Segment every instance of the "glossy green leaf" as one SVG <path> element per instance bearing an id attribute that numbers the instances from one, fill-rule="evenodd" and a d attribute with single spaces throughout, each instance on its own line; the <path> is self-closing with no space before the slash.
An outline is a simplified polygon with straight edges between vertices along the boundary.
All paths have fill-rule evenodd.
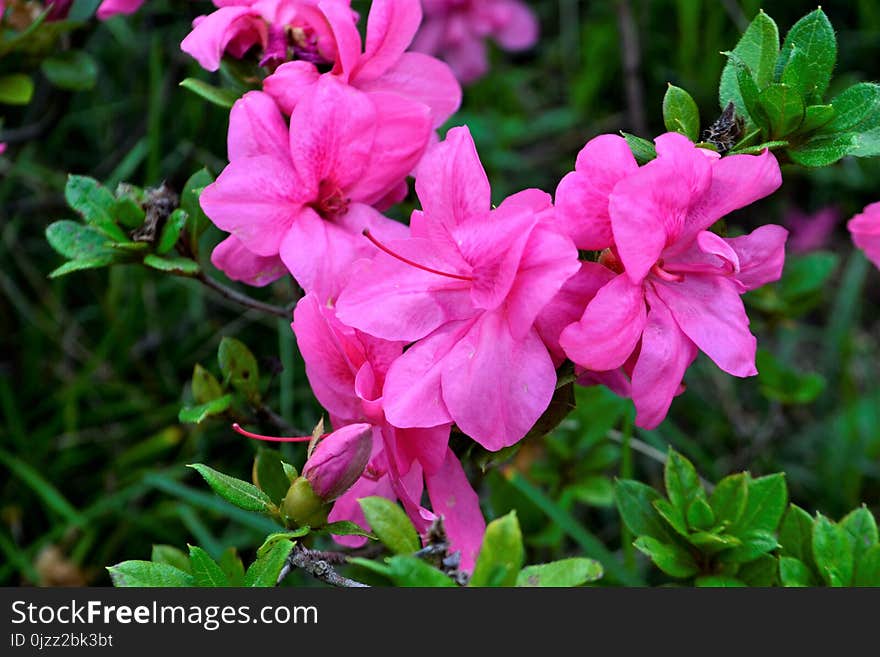
<path id="1" fill-rule="evenodd" d="M 395 554 L 411 554 L 419 550 L 421 546 L 415 527 L 401 507 L 395 503 L 383 497 L 368 497 L 357 500 L 372 531 L 385 546 Z"/>
<path id="2" fill-rule="evenodd" d="M 260 447 L 256 456 L 256 474 L 258 487 L 267 494 L 275 504 L 280 505 L 284 499 L 291 485 L 283 468 L 280 456 L 277 450 Z"/>
<path id="3" fill-rule="evenodd" d="M 644 554 L 648 556 L 659 569 L 670 576 L 678 578 L 687 578 L 699 573 L 699 568 L 691 555 L 685 550 L 675 545 L 662 543 L 649 536 L 640 536 L 634 543 L 635 547 Z"/>
<path id="4" fill-rule="evenodd" d="M 294 543 L 289 540 L 278 540 L 271 549 L 256 559 L 246 571 L 244 585 L 248 587 L 275 587 L 281 572 L 289 556 L 294 547 Z"/>
<path id="5" fill-rule="evenodd" d="M 163 563 L 175 567 L 182 571 L 189 573 L 191 569 L 190 559 L 188 555 L 178 548 L 168 545 L 157 544 L 152 546 L 151 561 L 155 563 Z"/>
<path id="6" fill-rule="evenodd" d="M 164 563 L 154 563 L 149 561 L 129 560 L 107 568 L 114 586 L 119 587 L 191 587 L 195 584 L 193 578 L 190 574 Z"/>
<path id="7" fill-rule="evenodd" d="M 30 76 L 22 73 L 16 73 L 0 76 L 0 104 L 7 105 L 27 105 L 32 100 L 34 89 L 34 83 Z"/>
<path id="8" fill-rule="evenodd" d="M 696 587 L 705 588 L 739 588 L 748 586 L 744 582 L 737 578 L 729 576 L 717 575 L 710 575 L 697 578 L 694 583 Z"/>
<path id="9" fill-rule="evenodd" d="M 851 582 L 854 570 L 854 565 L 851 542 L 846 531 L 823 516 L 819 515 L 814 524 L 813 535 L 813 555 L 819 573 L 828 585 L 835 587 L 848 586 Z"/>
<path id="10" fill-rule="evenodd" d="M 837 50 L 836 38 L 832 25 L 820 7 L 799 20 L 788 32 L 782 47 L 780 62 L 784 68 L 795 49 L 803 55 L 803 69 L 799 74 L 799 90 L 808 101 L 821 99 L 828 87 L 836 60 Z"/>
<path id="11" fill-rule="evenodd" d="M 200 587 L 221 587 L 230 586 L 225 574 L 217 562 L 215 562 L 205 550 L 197 546 L 189 545 L 189 554 L 191 565 L 191 571 L 194 581 L 195 586 Z"/>
<path id="12" fill-rule="evenodd" d="M 85 225 L 75 221 L 63 220 L 50 224 L 46 229 L 46 237 L 51 247 L 66 258 L 84 260 L 102 260 L 109 264 L 113 262 L 117 255 L 108 245 L 108 239 L 106 235 L 94 227 Z"/>
<path id="13" fill-rule="evenodd" d="M 738 522 L 745 510 L 748 496 L 748 483 L 746 474 L 741 473 L 726 477 L 720 481 L 710 495 L 709 502 L 715 516 L 715 521 L 729 527 L 734 525 Z"/>
<path id="14" fill-rule="evenodd" d="M 451 578 L 438 569 L 411 555 L 396 555 L 388 559 L 388 567 L 387 574 L 395 585 L 399 587 L 455 587 L 456 585 Z"/>
<path id="15" fill-rule="evenodd" d="M 788 154 L 792 161 L 805 167 L 823 167 L 833 164 L 856 149 L 858 143 L 855 135 L 848 133 L 836 133 L 834 134 L 817 134 L 802 144 L 788 150 Z"/>
<path id="16" fill-rule="evenodd" d="M 116 224 L 112 214 L 116 207 L 116 199 L 113 194 L 94 179 L 85 176 L 69 175 L 65 189 L 65 198 L 69 206 L 82 216 L 87 223 L 101 231 L 111 240 L 117 242 L 126 242 L 131 241 L 126 233 Z"/>
<path id="17" fill-rule="evenodd" d="M 854 577 L 852 582 L 854 586 L 865 587 L 880 587 L 880 545 L 875 545 L 863 553 L 856 564 Z"/>
<path id="18" fill-rule="evenodd" d="M 326 525 L 322 530 L 330 534 L 338 536 L 360 536 L 368 538 L 372 540 L 377 540 L 377 537 L 372 533 L 361 527 L 355 523 L 350 521 L 337 521 Z"/>
<path id="19" fill-rule="evenodd" d="M 653 143 L 647 140 L 625 132 L 620 132 L 629 146 L 638 164 L 642 165 L 656 158 L 657 156 L 656 149 Z"/>
<path id="20" fill-rule="evenodd" d="M 684 512 L 665 499 L 661 498 L 653 501 L 652 504 L 660 516 L 679 534 L 686 537 L 690 534 L 689 530 Z"/>
<path id="21" fill-rule="evenodd" d="M 241 94 L 233 90 L 220 88 L 195 78 L 186 78 L 180 84 L 180 86 L 194 93 L 205 100 L 213 104 L 226 109 L 230 109 Z"/>
<path id="22" fill-rule="evenodd" d="M 102 268 L 114 263 L 113 257 L 101 256 L 101 257 L 78 259 L 67 262 L 54 270 L 49 274 L 49 278 L 57 278 L 75 272 L 84 270 Z"/>
<path id="23" fill-rule="evenodd" d="M 747 29 L 732 52 L 745 64 L 752 73 L 759 89 L 763 88 L 772 81 L 776 62 L 779 51 L 779 31 L 773 19 L 763 12 L 759 12 Z M 726 107 L 729 102 L 733 101 L 739 113 L 743 114 L 745 109 L 737 80 L 735 65 L 728 61 L 722 73 L 719 89 L 719 101 L 722 108 Z"/>
<path id="24" fill-rule="evenodd" d="M 844 132 L 851 132 L 860 133 L 880 126 L 880 85 L 875 83 L 863 82 L 849 87 L 833 99 L 831 105 L 834 111 L 834 117 L 825 127 L 822 131 L 827 133 Z"/>
<path id="25" fill-rule="evenodd" d="M 780 473 L 748 480 L 748 494 L 746 508 L 742 516 L 735 526 L 731 528 L 731 533 L 745 539 L 749 532 L 761 531 L 771 534 L 775 532 L 785 511 L 787 502 L 787 489 L 784 474 Z"/>
<path id="26" fill-rule="evenodd" d="M 878 529 L 876 521 L 871 512 L 864 505 L 852 511 L 840 521 L 839 525 L 849 535 L 852 545 L 853 558 L 857 563 L 862 555 L 872 547 L 878 544 Z"/>
<path id="27" fill-rule="evenodd" d="M 476 587 L 507 587 L 516 585 L 519 573 L 523 566 L 525 556 L 520 527 L 516 512 L 510 513 L 489 523 L 487 527 L 471 580 L 469 585 Z"/>
<path id="28" fill-rule="evenodd" d="M 814 520 L 807 512 L 792 503 L 786 512 L 779 529 L 779 541 L 782 547 L 782 554 L 793 557 L 811 566 L 814 565 L 812 554 L 812 540 Z"/>
<path id="29" fill-rule="evenodd" d="M 790 85 L 778 83 L 769 85 L 759 93 L 759 103 L 770 124 L 770 134 L 775 138 L 783 138 L 798 129 L 804 119 L 805 111 L 805 104 L 800 92 Z"/>
<path id="30" fill-rule="evenodd" d="M 691 528 L 699 530 L 707 530 L 715 524 L 715 516 L 713 510 L 704 496 L 699 496 L 689 505 L 686 513 L 687 523 Z"/>
<path id="31" fill-rule="evenodd" d="M 129 196 L 117 197 L 117 199 L 111 213 L 118 223 L 129 229 L 135 229 L 141 226 L 145 219 L 145 212 L 142 206 L 135 200 Z"/>
<path id="32" fill-rule="evenodd" d="M 815 579 L 809 567 L 797 558 L 785 556 L 779 558 L 779 573 L 780 581 L 784 587 L 809 587 L 817 585 Z"/>
<path id="33" fill-rule="evenodd" d="M 834 118 L 836 114 L 835 108 L 831 105 L 811 105 L 806 107 L 804 115 L 804 119 L 799 129 L 799 133 L 804 134 L 817 130 L 830 123 Z"/>
<path id="34" fill-rule="evenodd" d="M 624 523 L 633 535 L 640 536 L 646 535 L 662 541 L 671 539 L 671 533 L 654 506 L 654 502 L 660 499 L 660 495 L 655 489 L 640 482 L 632 480 L 616 480 L 615 485 L 615 498 L 618 510 Z"/>
<path id="35" fill-rule="evenodd" d="M 775 556 L 769 554 L 765 554 L 752 561 L 741 565 L 736 573 L 736 577 L 749 586 L 754 587 L 769 587 L 777 585 L 779 580 L 778 571 L 779 571 L 778 560 Z"/>
<path id="36" fill-rule="evenodd" d="M 674 450 L 670 448 L 664 471 L 664 478 L 667 495 L 671 503 L 682 513 L 686 513 L 689 506 L 696 498 L 704 494 L 697 472 L 691 462 Z"/>
<path id="37" fill-rule="evenodd" d="M 209 220 L 202 209 L 199 200 L 202 190 L 214 181 L 213 176 L 205 169 L 201 169 L 192 175 L 184 185 L 180 198 L 180 208 L 186 212 L 188 216 L 187 231 L 189 235 L 190 247 L 197 250 L 199 238 L 210 224 Z"/>
<path id="38" fill-rule="evenodd" d="M 216 494 L 238 507 L 247 510 L 261 512 L 273 512 L 277 510 L 268 496 L 255 486 L 247 482 L 222 473 L 202 464 L 195 464 L 186 466 L 196 470 L 205 480 Z"/>
<path id="39" fill-rule="evenodd" d="M 724 552 L 719 558 L 726 563 L 746 563 L 751 561 L 778 548 L 779 545 L 775 535 L 773 533 L 760 529 L 752 529 L 736 536 L 741 540 L 742 545 Z"/>
<path id="40" fill-rule="evenodd" d="M 570 558 L 549 563 L 529 566 L 522 569 L 517 577 L 516 587 L 574 587 L 599 580 L 603 575 L 603 569 L 600 563 L 592 559 L 582 558 Z"/>
<path id="41" fill-rule="evenodd" d="M 230 385 L 250 399 L 259 399 L 259 371 L 256 359 L 248 347 L 238 339 L 230 337 L 224 337 L 221 341 L 218 351 L 218 359 L 221 371 L 224 377 Z"/>
<path id="42" fill-rule="evenodd" d="M 193 375 L 191 381 L 191 389 L 194 400 L 199 404 L 206 403 L 222 396 L 223 392 L 219 382 L 217 381 L 216 377 L 198 363 L 194 368 Z"/>
<path id="43" fill-rule="evenodd" d="M 232 395 L 224 395 L 208 402 L 191 407 L 185 407 L 181 409 L 178 415 L 178 419 L 181 423 L 194 424 L 199 424 L 209 417 L 221 414 L 225 412 L 231 407 L 233 399 Z"/>
<path id="44" fill-rule="evenodd" d="M 218 563 L 226 578 L 229 586 L 236 587 L 243 587 L 245 582 L 245 570 L 241 559 L 239 556 L 235 547 L 228 547 L 221 555 Z"/>
<path id="45" fill-rule="evenodd" d="M 662 107 L 663 117 L 666 129 L 671 132 L 677 132 L 686 136 L 692 141 L 696 142 L 699 138 L 700 126 L 699 110 L 694 100 L 688 92 L 679 87 L 669 84 L 663 100 Z"/>
<path id="46" fill-rule="evenodd" d="M 200 270 L 199 264 L 190 258 L 182 257 L 164 257 L 152 254 L 148 254 L 144 259 L 144 265 L 162 272 L 175 275 L 191 277 L 197 275 Z"/>
<path id="47" fill-rule="evenodd" d="M 156 252 L 160 255 L 166 254 L 173 250 L 188 219 L 188 215 L 182 209 L 178 208 L 171 213 L 164 225 L 156 246 Z"/>

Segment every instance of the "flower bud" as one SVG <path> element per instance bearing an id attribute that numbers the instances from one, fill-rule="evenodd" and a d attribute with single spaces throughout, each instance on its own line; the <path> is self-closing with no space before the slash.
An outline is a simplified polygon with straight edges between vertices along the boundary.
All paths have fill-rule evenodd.
<path id="1" fill-rule="evenodd" d="M 308 526 L 314 528 L 323 527 L 327 522 L 327 517 L 332 506 L 330 503 L 326 502 L 316 495 L 307 479 L 301 476 L 292 483 L 282 503 L 281 509 L 283 517 L 288 525 L 294 527 Z"/>
<path id="2" fill-rule="evenodd" d="M 330 434 L 320 441 L 303 468 L 303 476 L 307 478 L 315 494 L 325 502 L 332 502 L 348 490 L 359 478 L 368 464 L 372 450 L 372 428 L 370 424 L 360 423 L 346 426 Z"/>

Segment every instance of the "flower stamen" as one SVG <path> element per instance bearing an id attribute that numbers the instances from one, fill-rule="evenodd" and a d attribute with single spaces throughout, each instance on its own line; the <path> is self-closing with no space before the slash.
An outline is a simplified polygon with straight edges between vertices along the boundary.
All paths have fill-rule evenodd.
<path id="1" fill-rule="evenodd" d="M 232 428 L 238 433 L 246 437 L 257 440 L 269 442 L 310 442 L 313 438 L 312 436 L 298 437 L 279 437 L 267 436 L 253 433 L 244 429 L 237 423 L 233 423 Z"/>
<path id="2" fill-rule="evenodd" d="M 438 275 L 454 279 L 472 282 L 473 278 L 468 276 L 440 271 L 415 262 L 404 257 L 394 252 L 371 235 L 370 230 L 366 227 L 363 231 L 363 235 L 378 248 L 387 254 L 409 265 L 421 270 Z"/>

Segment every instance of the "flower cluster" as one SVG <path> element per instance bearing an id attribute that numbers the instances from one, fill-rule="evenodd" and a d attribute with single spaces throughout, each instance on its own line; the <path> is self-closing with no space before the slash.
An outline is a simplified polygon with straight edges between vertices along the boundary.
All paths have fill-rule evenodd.
<path id="1" fill-rule="evenodd" d="M 426 54 L 408 51 L 423 17 L 417 0 L 376 0 L 371 6 L 363 42 L 348 2 L 299 0 L 251 2 L 224 0 L 213 14 L 201 19 L 182 46 L 207 68 L 215 68 L 224 52 L 236 57 L 257 45 L 270 72 L 261 91 L 247 92 L 232 108 L 228 140 L 229 165 L 201 195 L 203 211 L 229 236 L 214 249 L 211 261 L 232 279 L 263 286 L 289 273 L 303 290 L 292 323 L 311 386 L 337 431 L 350 426 L 356 449 L 333 451 L 319 471 L 331 473 L 334 504 L 328 518 L 366 523 L 356 500 L 373 494 L 397 499 L 423 533 L 439 515 L 465 569 L 472 569 L 485 527 L 478 499 L 449 443 L 453 429 L 493 452 L 524 438 L 551 404 L 559 382 L 556 368 L 571 360 L 581 385 L 602 383 L 634 400 L 640 427 L 660 424 L 699 350 L 732 376 L 754 376 L 756 343 L 740 295 L 781 276 L 787 230 L 768 224 L 740 237 L 724 238 L 710 230 L 721 218 L 774 192 L 782 180 L 773 154 L 720 156 L 673 132 L 656 138 L 656 158 L 640 167 L 623 137 L 603 135 L 587 143 L 553 197 L 531 188 L 493 205 L 490 184 L 467 127 L 451 128 L 440 142 L 434 132 L 457 110 L 462 93 L 450 66 Z M 450 3 L 445 18 L 454 25 L 454 12 L 477 11 L 505 44 L 523 43 L 535 33 L 518 2 Z M 420 206 L 406 226 L 382 214 L 406 196 L 411 174 Z M 430 12 L 423 33 L 438 19 Z"/>

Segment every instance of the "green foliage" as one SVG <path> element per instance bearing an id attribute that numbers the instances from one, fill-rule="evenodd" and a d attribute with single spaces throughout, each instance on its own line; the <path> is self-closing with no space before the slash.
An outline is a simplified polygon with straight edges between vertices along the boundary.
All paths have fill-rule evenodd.
<path id="1" fill-rule="evenodd" d="M 189 466 L 197 471 L 205 480 L 216 494 L 236 506 L 245 510 L 271 514 L 277 514 L 278 508 L 265 493 L 252 484 L 219 472 L 203 464 L 195 464 Z"/>
<path id="2" fill-rule="evenodd" d="M 420 544 L 416 530 L 406 514 L 398 505 L 382 497 L 368 497 L 358 500 L 365 517 L 373 532 L 384 545 L 394 553 L 404 555 L 413 553 L 419 550 Z"/>
<path id="3" fill-rule="evenodd" d="M 667 130 L 682 133 L 694 142 L 698 140 L 700 129 L 700 122 L 699 111 L 695 101 L 686 91 L 669 83 L 668 88 L 663 100 L 663 118 Z"/>

